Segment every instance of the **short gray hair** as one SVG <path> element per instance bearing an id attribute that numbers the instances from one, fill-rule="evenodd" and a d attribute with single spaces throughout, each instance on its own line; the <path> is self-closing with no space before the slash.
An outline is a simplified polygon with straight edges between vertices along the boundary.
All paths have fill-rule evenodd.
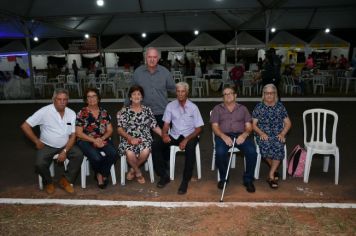
<path id="1" fill-rule="evenodd" d="M 145 58 L 146 56 L 148 51 L 153 50 L 154 50 L 158 53 L 158 57 L 160 58 L 160 54 L 161 54 L 159 50 L 157 48 L 153 47 L 148 47 L 147 49 L 146 47 L 145 54 Z"/>
<path id="2" fill-rule="evenodd" d="M 185 82 L 179 82 L 176 84 L 176 88 L 181 87 L 185 88 L 186 91 L 189 92 L 189 84 Z"/>
<path id="3" fill-rule="evenodd" d="M 264 101 L 265 97 L 265 91 L 270 88 L 275 92 L 275 102 L 278 101 L 278 97 L 277 90 L 276 86 L 274 84 L 270 83 L 271 84 L 267 84 L 263 87 L 262 94 L 262 101 Z"/>
<path id="4" fill-rule="evenodd" d="M 57 96 L 59 94 L 66 94 L 69 99 L 69 93 L 67 89 L 62 88 L 58 88 L 56 89 L 55 89 L 53 93 L 52 99 L 54 102 L 54 100 Z"/>

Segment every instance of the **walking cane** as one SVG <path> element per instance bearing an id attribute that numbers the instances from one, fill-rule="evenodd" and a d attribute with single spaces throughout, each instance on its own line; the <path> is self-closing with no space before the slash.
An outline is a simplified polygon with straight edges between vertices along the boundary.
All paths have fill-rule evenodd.
<path id="1" fill-rule="evenodd" d="M 222 193 L 220 200 L 220 202 L 223 202 L 223 199 L 225 191 L 226 186 L 229 173 L 231 162 L 233 154 L 236 141 L 236 137 L 234 137 L 233 142 L 233 144 L 231 150 L 229 161 L 226 174 Z"/>

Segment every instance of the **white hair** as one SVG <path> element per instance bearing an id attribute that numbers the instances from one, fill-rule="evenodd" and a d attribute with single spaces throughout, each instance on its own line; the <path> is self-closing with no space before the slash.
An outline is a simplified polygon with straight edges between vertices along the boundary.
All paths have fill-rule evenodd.
<path id="1" fill-rule="evenodd" d="M 176 88 L 181 87 L 183 87 L 188 93 L 189 91 L 189 84 L 185 82 L 179 82 L 176 84 Z"/>

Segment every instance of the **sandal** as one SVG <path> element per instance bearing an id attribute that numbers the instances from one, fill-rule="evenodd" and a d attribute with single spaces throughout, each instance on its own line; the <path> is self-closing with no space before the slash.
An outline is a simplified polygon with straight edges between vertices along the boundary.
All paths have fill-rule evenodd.
<path id="1" fill-rule="evenodd" d="M 127 180 L 130 181 L 134 179 L 135 177 L 135 172 L 133 168 L 131 168 L 127 174 L 126 177 Z"/>
<path id="2" fill-rule="evenodd" d="M 144 184 L 145 183 L 145 179 L 142 174 L 143 173 L 140 173 L 136 175 L 137 182 L 141 184 Z"/>
<path id="3" fill-rule="evenodd" d="M 278 181 L 280 176 L 279 177 L 279 172 L 274 172 L 274 180 L 277 181 Z"/>
<path id="4" fill-rule="evenodd" d="M 274 180 L 270 178 L 268 178 L 267 181 L 268 185 L 269 183 L 270 188 L 275 189 L 279 188 L 278 187 L 278 183 Z"/>

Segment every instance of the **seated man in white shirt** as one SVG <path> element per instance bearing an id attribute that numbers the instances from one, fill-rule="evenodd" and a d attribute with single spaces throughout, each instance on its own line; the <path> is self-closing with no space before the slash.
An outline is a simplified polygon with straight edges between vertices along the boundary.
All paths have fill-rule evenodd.
<path id="1" fill-rule="evenodd" d="M 43 183 L 48 194 L 54 193 L 55 188 L 50 174 L 49 167 L 55 154 L 59 154 L 57 162 L 63 163 L 68 157 L 69 161 L 67 170 L 59 181 L 60 186 L 68 193 L 73 193 L 74 191 L 72 186 L 79 172 L 82 163 L 83 155 L 79 148 L 75 144 L 75 124 L 76 116 L 75 112 L 67 107 L 69 96 L 68 91 L 64 89 L 56 89 L 52 98 L 53 102 L 54 103 L 41 108 L 26 120 L 21 126 L 22 129 L 26 136 L 35 144 L 37 151 L 35 168 L 37 173 L 43 178 Z M 32 127 L 39 125 L 40 127 L 40 137 L 37 137 L 32 128 Z"/>

